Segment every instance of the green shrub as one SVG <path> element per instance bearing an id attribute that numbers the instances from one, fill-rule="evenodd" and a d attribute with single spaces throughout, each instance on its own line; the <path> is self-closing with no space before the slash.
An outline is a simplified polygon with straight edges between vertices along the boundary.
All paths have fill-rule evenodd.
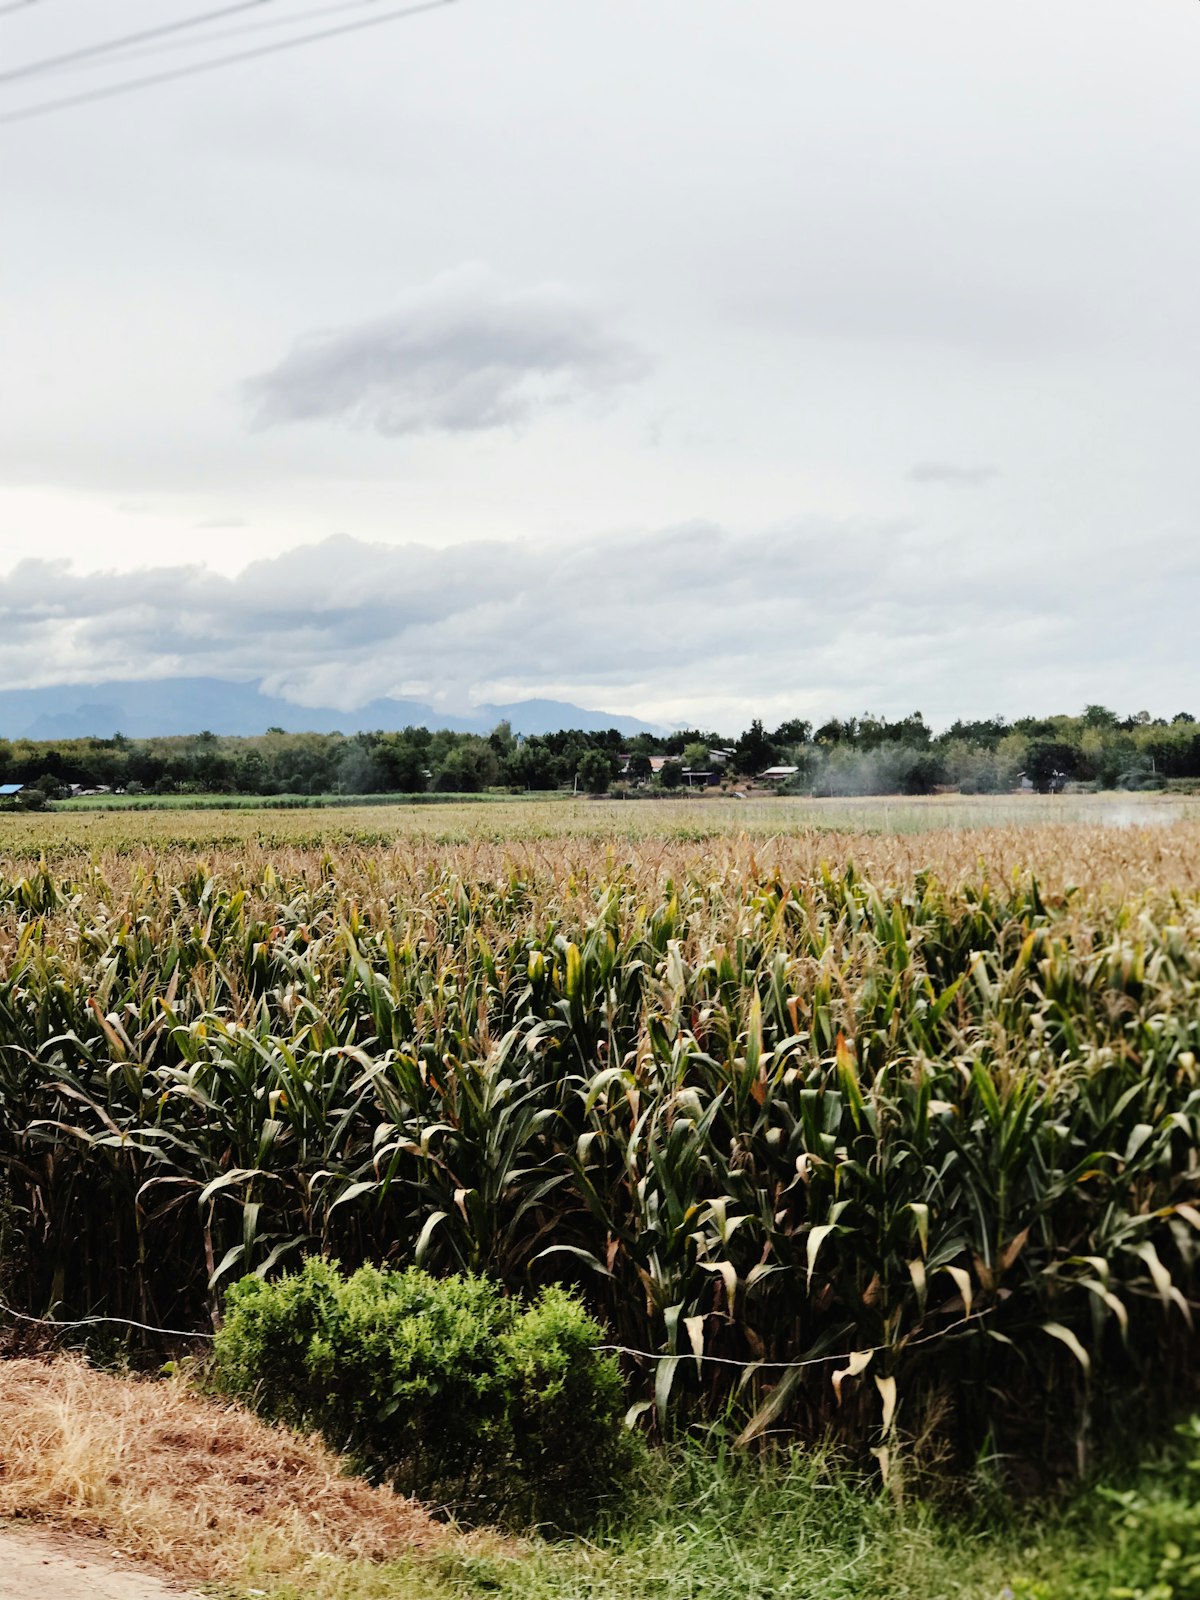
<path id="1" fill-rule="evenodd" d="M 1193 1417 L 1174 1430 L 1184 1443 L 1156 1449 L 1132 1474 L 1118 1467 L 1119 1483 L 1098 1483 L 1081 1495 L 1052 1530 L 1048 1550 L 1031 1553 L 1037 1576 L 1015 1578 L 1010 1589 L 1014 1600 L 1072 1600 L 1093 1595 L 1108 1600 L 1200 1600 L 1200 1504 L 1197 1499 L 1196 1475 L 1200 1468 L 1200 1418 Z"/>
<path id="2" fill-rule="evenodd" d="M 318 1431 L 372 1473 L 465 1519 L 567 1527 L 585 1524 L 623 1479 L 636 1446 L 622 1424 L 622 1385 L 616 1363 L 592 1351 L 604 1335 L 573 1297 L 559 1288 L 546 1289 L 531 1305 L 508 1298 L 491 1280 L 469 1274 L 437 1279 L 414 1267 L 400 1273 L 365 1266 L 346 1279 L 327 1261 L 312 1257 L 299 1272 L 268 1283 L 249 1276 L 230 1288 L 226 1320 L 215 1341 L 218 1384 L 270 1418 Z"/>

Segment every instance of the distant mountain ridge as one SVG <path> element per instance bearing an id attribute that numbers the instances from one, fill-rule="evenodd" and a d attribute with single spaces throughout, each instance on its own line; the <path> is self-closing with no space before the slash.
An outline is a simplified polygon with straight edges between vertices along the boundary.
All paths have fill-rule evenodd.
<path id="1" fill-rule="evenodd" d="M 486 734 L 505 719 L 516 733 L 528 736 L 573 728 L 596 733 L 613 727 L 626 734 L 669 732 L 668 728 L 623 715 L 591 710 L 566 702 L 536 699 L 506 704 L 487 704 L 459 714 L 438 711 L 426 703 L 402 698 L 377 698 L 350 712 L 326 707 L 304 707 L 262 692 L 258 684 L 201 677 L 137 681 L 115 681 L 20 690 L 0 690 L 0 737 L 47 740 L 124 735 L 134 738 L 192 734 L 207 730 L 216 734 L 254 736 L 276 726 L 288 732 L 322 732 L 397 731 L 409 725 Z"/>

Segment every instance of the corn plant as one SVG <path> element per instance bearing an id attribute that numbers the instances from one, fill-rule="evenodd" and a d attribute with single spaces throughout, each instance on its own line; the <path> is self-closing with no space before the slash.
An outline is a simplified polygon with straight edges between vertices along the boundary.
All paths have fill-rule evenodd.
<path id="1" fill-rule="evenodd" d="M 20 1310 L 53 1316 L 100 1314 L 211 1329 L 227 1285 L 247 1274 L 269 1277 L 307 1255 L 488 1274 L 513 1293 L 563 1281 L 579 1287 L 622 1347 L 633 1402 L 659 1418 L 737 1403 L 748 1439 L 784 1427 L 841 1432 L 886 1460 L 900 1439 L 937 1427 L 965 1458 L 986 1440 L 1042 1457 L 1082 1449 L 1114 1383 L 1169 1386 L 1188 1365 L 1200 1243 L 1200 898 L 1172 836 L 1147 878 L 1148 839 L 1051 830 L 1038 872 L 1014 864 L 1020 841 L 905 841 L 604 839 L 265 843 L 11 861 L 0 875 L 0 1168 L 24 1247 L 3 1277 Z"/>

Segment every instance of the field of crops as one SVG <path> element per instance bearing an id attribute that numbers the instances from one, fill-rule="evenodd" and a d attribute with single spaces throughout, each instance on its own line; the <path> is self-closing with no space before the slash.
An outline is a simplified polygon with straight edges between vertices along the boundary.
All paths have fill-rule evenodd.
<path id="1" fill-rule="evenodd" d="M 760 838 L 809 831 L 881 835 L 1085 824 L 1109 827 L 1159 827 L 1182 821 L 1200 821 L 1200 797 L 1167 793 L 967 796 L 814 799 L 758 795 L 746 799 L 711 792 L 669 799 L 600 799 L 553 794 L 534 797 L 491 794 L 464 799 L 430 794 L 403 802 L 390 797 L 98 796 L 55 802 L 50 814 L 0 813 L 0 848 L 30 849 L 74 843 L 86 848 L 135 848 L 142 842 L 234 843 L 263 838 L 276 842 L 385 842 L 413 836 L 446 842 L 567 837 L 696 839 L 743 834 Z"/>
<path id="2" fill-rule="evenodd" d="M 1188 1381 L 1200 1237 L 1200 824 L 1152 809 L 1107 827 L 1082 822 L 833 833 L 766 803 L 758 812 L 700 804 L 459 808 L 281 815 L 0 818 L 0 1287 L 7 1303 L 34 1314 L 122 1316 L 174 1328 L 211 1328 L 225 1286 L 244 1272 L 270 1273 L 310 1252 L 488 1272 L 516 1291 L 557 1279 L 577 1285 L 626 1354 L 631 1400 L 665 1416 L 732 1407 L 750 1434 L 829 1429 L 880 1453 L 912 1439 L 966 1462 L 984 1448 L 1050 1464 L 1078 1454 L 1124 1393 L 1147 1398 Z"/>

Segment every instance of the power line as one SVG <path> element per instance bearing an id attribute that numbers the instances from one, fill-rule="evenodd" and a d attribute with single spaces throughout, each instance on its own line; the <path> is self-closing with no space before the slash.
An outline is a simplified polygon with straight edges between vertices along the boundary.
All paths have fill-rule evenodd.
<path id="1" fill-rule="evenodd" d="M 990 1306 L 964 1316 L 942 1328 L 919 1337 L 891 1344 L 882 1344 L 855 1352 L 837 1352 L 793 1361 L 743 1360 L 690 1352 L 656 1352 L 614 1343 L 602 1343 L 588 1347 L 594 1353 L 620 1353 L 655 1362 L 675 1361 L 686 1364 L 691 1361 L 735 1367 L 745 1370 L 801 1370 L 847 1360 L 852 1354 L 862 1358 L 937 1342 L 969 1324 L 975 1327 L 997 1308 Z M 94 1316 L 64 1321 L 39 1317 L 21 1312 L 0 1301 L 0 1313 L 20 1321 L 56 1330 L 64 1330 L 99 1325 L 117 1325 L 170 1337 L 213 1340 L 214 1335 L 203 1331 L 162 1328 L 124 1317 Z"/>
<path id="2" fill-rule="evenodd" d="M 126 1318 L 103 1316 L 95 1316 L 69 1321 L 41 1318 L 20 1312 L 0 1301 L 0 1312 L 23 1322 L 57 1330 L 71 1329 L 104 1324 L 114 1324 L 165 1336 L 195 1339 L 213 1339 L 212 1334 L 201 1331 L 162 1328 Z"/>
<path id="3" fill-rule="evenodd" d="M 197 27 L 236 14 L 274 3 L 276 0 L 238 0 L 238 3 L 117 38 L 88 45 L 60 55 L 39 60 L 0 74 L 0 83 L 13 81 L 52 70 L 61 66 L 105 55 L 121 48 Z"/>
<path id="4" fill-rule="evenodd" d="M 131 80 L 56 100 L 42 102 L 17 111 L 0 114 L 0 126 L 38 118 L 71 108 L 116 97 L 161 84 L 202 74 L 245 61 L 261 58 L 340 36 L 402 20 L 457 4 L 459 0 L 424 0 L 399 10 L 256 47 L 251 49 Z"/>
<path id="5" fill-rule="evenodd" d="M 199 38 L 170 40 L 137 48 L 112 49 L 103 59 L 75 62 L 76 67 L 106 66 L 114 62 L 122 63 L 184 50 L 192 50 L 228 39 L 277 30 L 324 17 L 381 5 L 385 0 L 340 0 L 335 4 L 327 4 L 298 13 L 206 32 Z M 22 0 L 22 4 L 33 3 L 33 0 Z"/>

